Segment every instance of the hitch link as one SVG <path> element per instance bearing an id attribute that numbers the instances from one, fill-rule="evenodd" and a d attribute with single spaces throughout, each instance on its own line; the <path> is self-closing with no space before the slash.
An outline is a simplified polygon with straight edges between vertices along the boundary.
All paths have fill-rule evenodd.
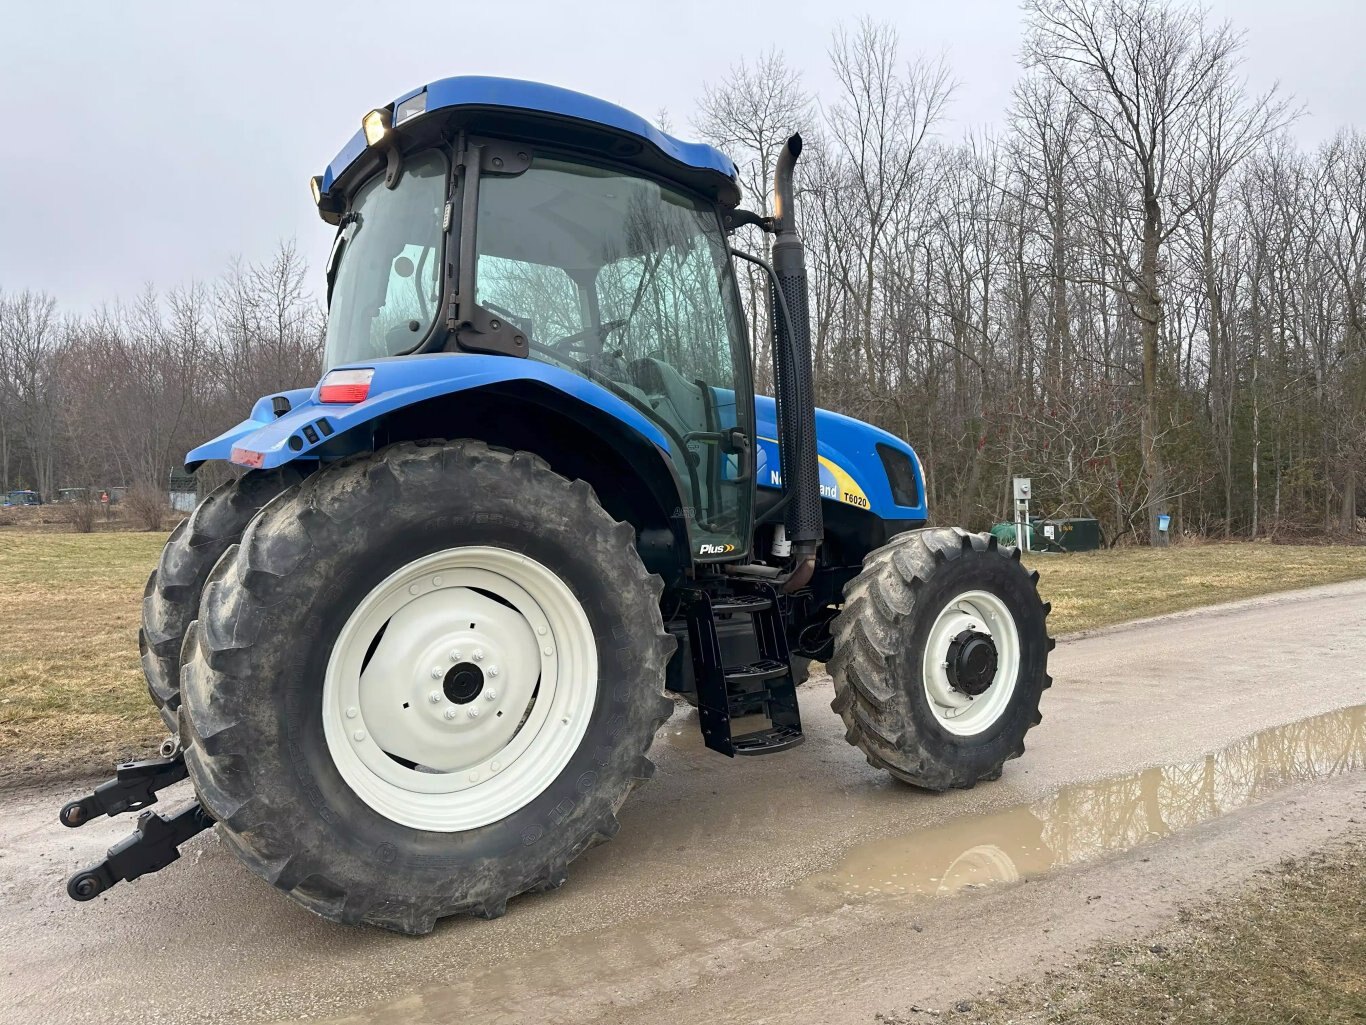
<path id="1" fill-rule="evenodd" d="M 178 846 L 212 825 L 212 820 L 196 801 L 171 817 L 163 816 L 149 810 L 140 815 L 134 832 L 110 848 L 104 861 L 71 875 L 67 883 L 68 896 L 77 901 L 89 901 L 119 881 L 131 881 L 145 874 L 162 869 L 180 857 Z"/>
<path id="2" fill-rule="evenodd" d="M 177 754 L 171 757 L 122 763 L 116 767 L 116 777 L 98 786 L 90 795 L 66 804 L 58 815 L 62 824 L 73 829 L 100 815 L 115 816 L 126 811 L 140 810 L 158 801 L 155 792 L 188 777 L 183 754 Z"/>

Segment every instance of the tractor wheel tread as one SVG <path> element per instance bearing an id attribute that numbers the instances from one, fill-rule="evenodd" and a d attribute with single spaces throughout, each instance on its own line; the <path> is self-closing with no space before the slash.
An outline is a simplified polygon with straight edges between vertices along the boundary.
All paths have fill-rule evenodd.
<path id="1" fill-rule="evenodd" d="M 637 784 L 654 774 L 647 747 L 675 706 L 663 693 L 666 664 L 677 643 L 663 628 L 656 603 L 663 584 L 646 570 L 634 550 L 634 529 L 609 517 L 588 485 L 559 476 L 540 456 L 497 449 L 477 440 L 433 444 L 399 443 L 371 456 L 341 461 L 321 469 L 257 516 L 238 544 L 226 552 L 203 596 L 200 621 L 192 631 L 193 659 L 186 667 L 182 738 L 195 789 L 231 850 L 251 869 L 319 915 L 338 922 L 365 923 L 408 934 L 428 933 L 438 919 L 457 914 L 496 918 L 518 894 L 556 889 L 566 880 L 568 863 L 584 849 L 611 838 L 620 828 L 615 814 Z M 403 892 L 400 874 L 366 876 L 307 837 L 323 834 L 270 825 L 299 821 L 299 790 L 278 783 L 288 764 L 261 751 L 260 681 L 253 671 L 252 652 L 288 601 L 283 588 L 311 551 L 344 552 L 351 523 L 361 530 L 378 502 L 398 502 L 438 479 L 480 480 L 491 490 L 510 476 L 566 496 L 556 507 L 581 506 L 584 514 L 575 517 L 577 547 L 610 553 L 614 592 L 657 599 L 635 604 L 657 636 L 632 638 L 631 657 L 645 678 L 657 681 L 658 693 L 634 739 L 641 745 L 613 778 L 603 815 L 576 817 L 560 826 L 573 834 L 555 838 L 559 853 L 526 846 L 496 872 L 478 872 L 475 892 L 459 893 L 460 879 L 447 880 L 445 892 Z"/>
<path id="2" fill-rule="evenodd" d="M 833 624 L 834 654 L 828 666 L 836 691 L 831 706 L 845 724 L 847 740 L 862 750 L 869 763 L 908 783 L 930 790 L 970 787 L 980 780 L 998 779 L 1003 763 L 1023 753 L 1023 733 L 1038 722 L 1038 696 L 1051 681 L 1046 672 L 1047 651 L 1053 646 L 1044 629 L 1045 604 L 1038 599 L 1036 583 L 1020 565 L 1018 551 L 987 536 L 953 528 L 931 528 L 901 533 L 864 558 L 862 572 L 844 587 L 845 604 Z M 991 579 L 1013 594 L 1028 621 L 1020 626 L 1026 664 L 1017 683 L 1017 696 L 1000 733 L 967 743 L 938 727 L 923 692 L 921 655 L 914 631 L 924 633 L 941 606 L 921 609 L 927 600 L 948 601 L 945 589 L 960 586 L 945 581 Z"/>
<path id="3" fill-rule="evenodd" d="M 226 549 L 237 540 L 261 507 L 303 478 L 301 470 L 292 465 L 273 470 L 251 472 L 217 486 L 171 533 L 155 570 L 151 573 L 144 591 L 139 649 L 149 694 L 169 725 L 174 726 L 176 710 L 180 703 L 180 655 L 188 624 L 195 618 L 206 579 Z"/>

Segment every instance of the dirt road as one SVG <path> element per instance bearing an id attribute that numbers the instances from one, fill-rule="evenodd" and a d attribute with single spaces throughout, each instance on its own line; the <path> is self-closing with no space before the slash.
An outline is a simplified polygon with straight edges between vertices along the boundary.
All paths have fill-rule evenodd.
<path id="1" fill-rule="evenodd" d="M 828 709 L 829 680 L 813 680 L 803 703 L 809 742 L 783 756 L 729 761 L 703 750 L 690 710 L 674 716 L 653 750 L 659 774 L 624 807 L 619 838 L 577 861 L 563 891 L 515 901 L 503 920 L 450 920 L 422 941 L 333 926 L 308 914 L 246 873 L 210 834 L 189 844 L 181 863 L 82 906 L 66 900 L 62 880 L 130 827 L 110 820 L 64 831 L 54 817 L 68 790 L 0 794 L 0 1022 L 246 1022 L 302 1019 L 353 1022 L 856 1022 L 921 1020 L 919 1009 L 943 1007 L 1107 937 L 1126 937 L 1162 920 L 1174 903 L 1241 880 L 1259 868 L 1355 828 L 1366 813 L 1366 581 L 1235 604 L 1061 643 L 1053 657 L 1055 682 L 1024 760 L 1010 763 L 1001 782 L 936 796 L 897 785 L 862 762 Z"/>

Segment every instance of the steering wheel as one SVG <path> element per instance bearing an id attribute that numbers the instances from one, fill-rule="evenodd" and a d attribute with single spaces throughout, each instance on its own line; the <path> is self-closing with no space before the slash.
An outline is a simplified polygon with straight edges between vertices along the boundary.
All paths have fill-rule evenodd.
<path id="1" fill-rule="evenodd" d="M 548 348 L 558 351 L 583 351 L 582 344 L 592 337 L 597 336 L 603 339 L 611 332 L 624 326 L 630 321 L 624 318 L 605 322 L 599 328 L 588 328 L 563 336 L 548 344 Z"/>

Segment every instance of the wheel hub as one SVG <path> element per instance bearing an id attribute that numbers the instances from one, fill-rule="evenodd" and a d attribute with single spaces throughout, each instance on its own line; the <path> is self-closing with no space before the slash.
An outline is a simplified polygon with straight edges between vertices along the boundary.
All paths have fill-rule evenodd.
<path id="1" fill-rule="evenodd" d="M 485 680 L 483 672 L 478 666 L 468 662 L 461 662 L 451 668 L 445 675 L 443 689 L 446 699 L 455 704 L 466 704 L 477 698 L 483 689 Z"/>
<path id="2" fill-rule="evenodd" d="M 328 750 L 344 780 L 371 807 L 392 820 L 417 828 L 454 832 L 497 821 L 541 793 L 564 769 L 587 729 L 597 697 L 597 656 L 591 624 L 573 592 L 555 573 L 521 553 L 490 547 L 461 547 L 434 553 L 402 566 L 363 597 L 339 633 L 330 658 L 322 699 Z"/>
<path id="3" fill-rule="evenodd" d="M 979 589 L 963 592 L 944 605 L 934 619 L 926 639 L 921 668 L 924 691 L 934 718 L 946 731 L 958 736 L 976 736 L 988 730 L 1009 707 L 1019 678 L 1021 655 L 1019 631 L 1009 607 L 994 593 Z"/>
<path id="4" fill-rule="evenodd" d="M 975 697 L 985 692 L 993 683 L 998 663 L 998 655 L 996 647 L 990 635 L 967 629 L 955 636 L 949 644 L 947 674 L 951 685 L 956 689 L 970 696 Z"/>

